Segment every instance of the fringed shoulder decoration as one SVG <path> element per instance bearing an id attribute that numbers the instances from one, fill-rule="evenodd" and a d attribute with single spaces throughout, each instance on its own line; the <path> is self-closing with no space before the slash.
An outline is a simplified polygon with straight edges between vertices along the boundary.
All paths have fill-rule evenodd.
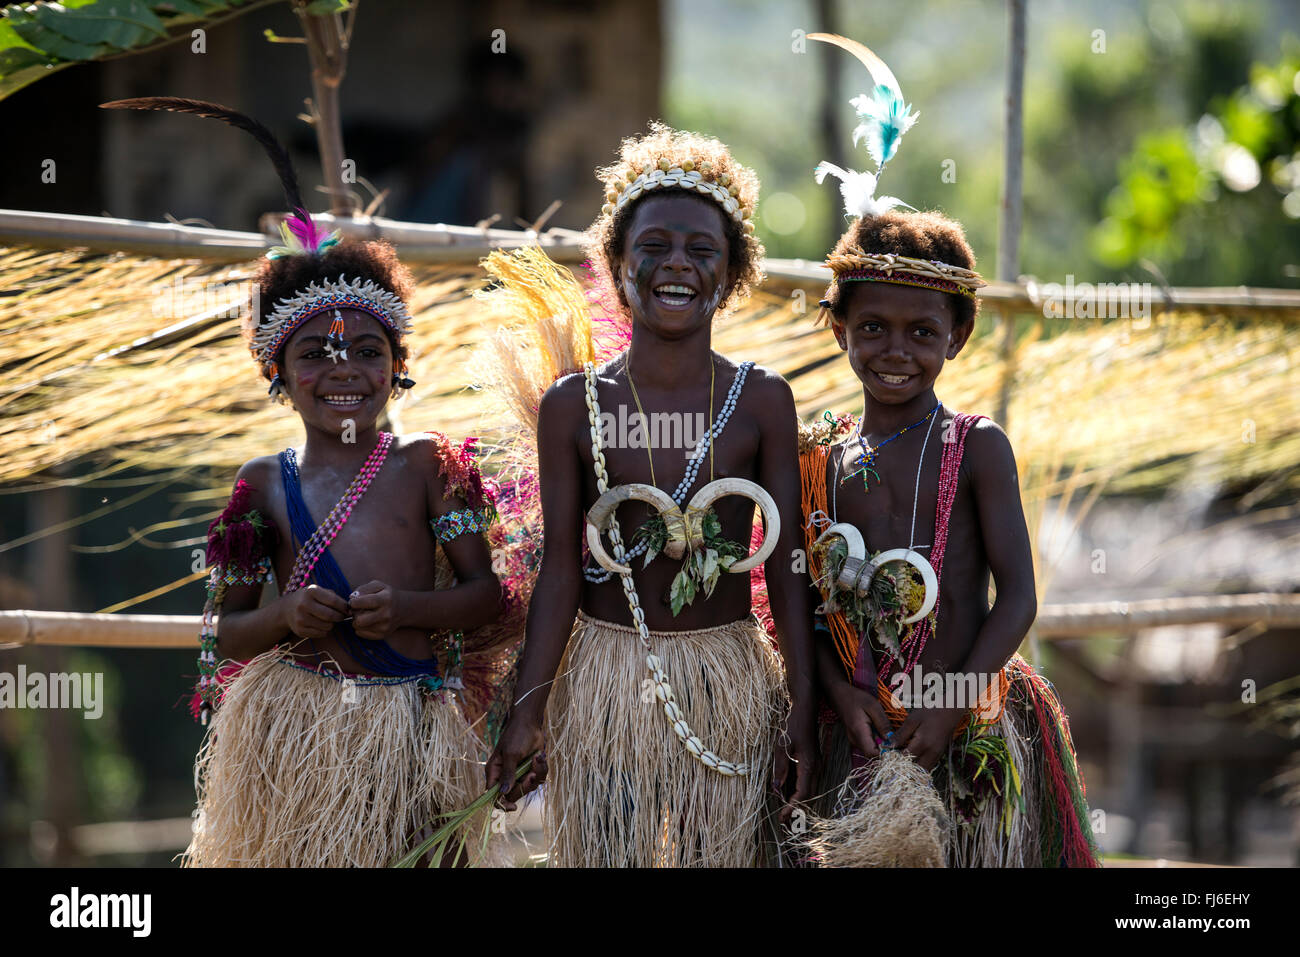
<path id="1" fill-rule="evenodd" d="M 234 583 L 256 584 L 266 580 L 265 573 L 269 569 L 271 552 L 276 544 L 277 536 L 274 526 L 250 504 L 254 489 L 246 481 L 239 479 L 226 508 L 209 526 L 206 559 L 208 567 L 223 566 L 227 574 L 245 580 Z"/>
<path id="2" fill-rule="evenodd" d="M 799 432 L 799 458 L 801 485 L 801 514 L 809 574 L 814 581 L 821 579 L 824 571 L 814 544 L 823 530 L 831 522 L 826 490 L 826 472 L 833 444 L 852 431 L 856 424 L 854 417 L 847 415 L 835 416 L 826 411 L 821 419 L 810 424 L 801 424 Z M 859 637 L 841 611 L 833 611 L 824 615 L 840 660 L 848 677 L 852 676 L 858 653 Z"/>
<path id="3" fill-rule="evenodd" d="M 206 558 L 209 571 L 200 634 L 199 676 L 191 703 L 191 711 L 195 719 L 206 725 L 220 698 L 220 682 L 223 675 L 218 670 L 216 652 L 216 626 L 227 589 L 232 585 L 247 586 L 261 585 L 271 580 L 271 554 L 278 538 L 274 525 L 252 506 L 251 499 L 254 489 L 242 479 L 237 482 L 226 508 L 209 526 Z"/>
<path id="4" fill-rule="evenodd" d="M 818 446 L 827 446 L 835 443 L 848 436 L 857 425 L 857 419 L 852 415 L 847 413 L 836 415 L 826 410 L 821 418 L 810 422 L 800 421 L 798 425 L 798 450 L 801 455 Z"/>
<path id="5" fill-rule="evenodd" d="M 472 509 L 488 511 L 494 515 L 498 491 L 496 484 L 490 480 L 485 482 L 477 464 L 478 438 L 471 436 L 458 443 L 438 431 L 427 432 L 434 441 L 439 462 L 439 474 L 444 479 L 443 498 L 461 497 Z"/>

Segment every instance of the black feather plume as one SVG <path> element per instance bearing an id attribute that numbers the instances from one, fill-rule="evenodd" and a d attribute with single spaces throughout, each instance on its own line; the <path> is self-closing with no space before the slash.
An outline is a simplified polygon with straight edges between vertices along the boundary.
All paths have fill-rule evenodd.
<path id="1" fill-rule="evenodd" d="M 268 154 L 281 181 L 290 209 L 305 209 L 301 199 L 295 171 L 288 153 L 271 132 L 259 122 L 244 114 L 215 103 L 179 97 L 158 96 L 123 99 L 100 104 L 105 109 L 161 110 L 193 114 L 219 120 L 251 134 Z"/>

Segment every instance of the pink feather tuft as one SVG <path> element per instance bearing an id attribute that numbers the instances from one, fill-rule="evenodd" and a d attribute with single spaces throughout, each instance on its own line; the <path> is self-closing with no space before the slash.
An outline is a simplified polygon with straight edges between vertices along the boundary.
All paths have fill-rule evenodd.
<path id="1" fill-rule="evenodd" d="M 778 638 L 775 622 L 771 612 L 769 596 L 763 563 L 750 570 L 751 600 L 751 609 L 771 641 L 776 645 Z M 762 545 L 764 532 L 762 522 L 756 522 L 752 525 L 750 548 L 751 552 L 755 551 Z"/>
<path id="2" fill-rule="evenodd" d="M 286 220 L 286 224 L 291 233 L 298 239 L 307 251 L 316 252 L 325 235 L 318 228 L 307 211 L 301 207 L 295 207 L 293 214 Z"/>

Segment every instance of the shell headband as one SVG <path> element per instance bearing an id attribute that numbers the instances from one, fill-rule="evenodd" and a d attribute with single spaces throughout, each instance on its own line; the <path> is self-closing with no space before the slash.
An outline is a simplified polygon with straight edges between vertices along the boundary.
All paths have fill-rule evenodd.
<path id="1" fill-rule="evenodd" d="M 849 52 L 866 66 L 875 84 L 873 92 L 855 97 L 850 101 L 860 122 L 853 132 L 854 146 L 863 140 L 870 158 L 878 165 L 875 173 L 846 170 L 824 161 L 813 170 L 818 184 L 829 174 L 839 179 L 846 215 L 852 217 L 877 216 L 896 208 L 915 209 L 895 196 L 874 196 L 878 180 L 889 161 L 896 155 L 901 139 L 919 117 L 904 101 L 897 79 L 884 61 L 862 44 L 836 34 L 816 33 L 807 38 L 833 44 Z M 876 281 L 934 289 L 975 299 L 975 289 L 988 284 L 975 271 L 937 261 L 930 261 L 889 253 L 868 253 L 859 249 L 828 257 L 826 264 L 832 271 L 836 282 Z"/>
<path id="2" fill-rule="evenodd" d="M 400 341 L 412 328 L 406 304 L 398 297 L 370 280 L 342 278 L 310 283 L 306 288 L 278 301 L 253 334 L 250 346 L 256 359 L 263 368 L 269 370 L 287 339 L 304 323 L 318 314 L 333 309 L 349 308 L 364 312 L 381 322 Z M 341 339 L 341 330 L 332 329 L 327 346 L 332 345 L 345 356 L 347 343 Z"/>
<path id="3" fill-rule="evenodd" d="M 848 253 L 829 257 L 827 263 L 833 271 L 836 282 L 873 281 L 915 286 L 961 295 L 974 299 L 976 289 L 987 284 L 976 272 L 933 260 L 925 260 L 893 254 L 866 254 L 857 249 Z"/>
<path id="4" fill-rule="evenodd" d="M 310 318 L 332 308 L 337 312 L 326 339 L 326 352 L 335 363 L 346 358 L 350 343 L 343 338 L 343 321 L 338 309 L 349 308 L 368 313 L 386 326 L 399 343 L 412 327 L 406 305 L 400 298 L 370 280 L 342 278 L 314 283 L 275 303 L 270 314 L 264 316 L 251 335 L 250 349 L 261 368 L 271 380 L 270 394 L 281 398 L 285 393 L 275 358 L 292 333 Z M 221 121 L 250 134 L 261 145 L 276 169 L 291 213 L 279 226 L 284 245 L 272 246 L 265 255 L 272 260 L 298 255 L 323 256 L 340 241 L 340 230 L 326 234 L 317 226 L 302 201 L 290 155 L 266 127 L 247 115 L 213 102 L 174 97 L 141 97 L 100 104 L 101 108 L 151 110 L 187 113 Z M 405 362 L 393 377 L 393 392 L 397 396 L 415 384 L 407 376 Z"/>
<path id="5" fill-rule="evenodd" d="M 739 187 L 727 173 L 717 173 L 710 162 L 702 161 L 697 165 L 692 158 L 683 159 L 677 166 L 669 158 L 661 158 L 656 165 L 646 164 L 638 174 L 636 168 L 629 168 L 622 179 L 616 177 L 608 182 L 602 214 L 611 217 L 644 194 L 657 189 L 678 189 L 695 192 L 712 199 L 719 204 L 727 215 L 741 226 L 746 233 L 752 233 L 755 228 L 752 218 L 756 198 L 741 195 Z"/>

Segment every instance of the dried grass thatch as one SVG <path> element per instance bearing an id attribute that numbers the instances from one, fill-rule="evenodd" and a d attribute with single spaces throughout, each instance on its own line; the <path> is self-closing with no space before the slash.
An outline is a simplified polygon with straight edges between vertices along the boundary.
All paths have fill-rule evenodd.
<path id="1" fill-rule="evenodd" d="M 53 466 L 83 459 L 159 471 L 201 466 L 231 471 L 250 457 L 295 442 L 300 428 L 291 410 L 270 404 L 238 335 L 238 317 L 216 313 L 241 303 L 251 264 L 219 265 L 192 260 L 13 247 L 0 249 L 0 366 L 6 373 L 0 392 L 0 483 L 24 483 Z M 1275 317 L 1246 322 L 1184 310 L 1165 313 L 1145 323 L 1083 321 L 1048 336 L 1040 321 L 1020 340 L 1013 356 L 1016 380 L 1009 409 L 1010 431 L 1027 488 L 1051 496 L 1108 482 L 1109 490 L 1141 490 L 1168 485 L 1195 473 L 1209 481 L 1268 482 L 1279 488 L 1300 486 L 1300 325 Z M 485 418 L 482 397 L 468 388 L 472 349 L 492 333 L 472 293 L 485 284 L 477 263 L 417 264 L 411 368 L 419 384 L 411 396 L 390 408 L 395 427 L 494 437 L 499 427 Z M 789 377 L 803 416 L 860 408 L 860 387 L 827 330 L 814 327 L 803 297 L 759 290 L 741 310 L 720 323 L 714 340 L 718 351 L 769 366 Z M 981 326 L 966 351 L 943 373 L 941 395 L 950 406 L 989 413 L 995 408 L 1005 366 L 997 338 Z M 172 309 L 176 283 L 197 283 L 211 298 Z"/>

